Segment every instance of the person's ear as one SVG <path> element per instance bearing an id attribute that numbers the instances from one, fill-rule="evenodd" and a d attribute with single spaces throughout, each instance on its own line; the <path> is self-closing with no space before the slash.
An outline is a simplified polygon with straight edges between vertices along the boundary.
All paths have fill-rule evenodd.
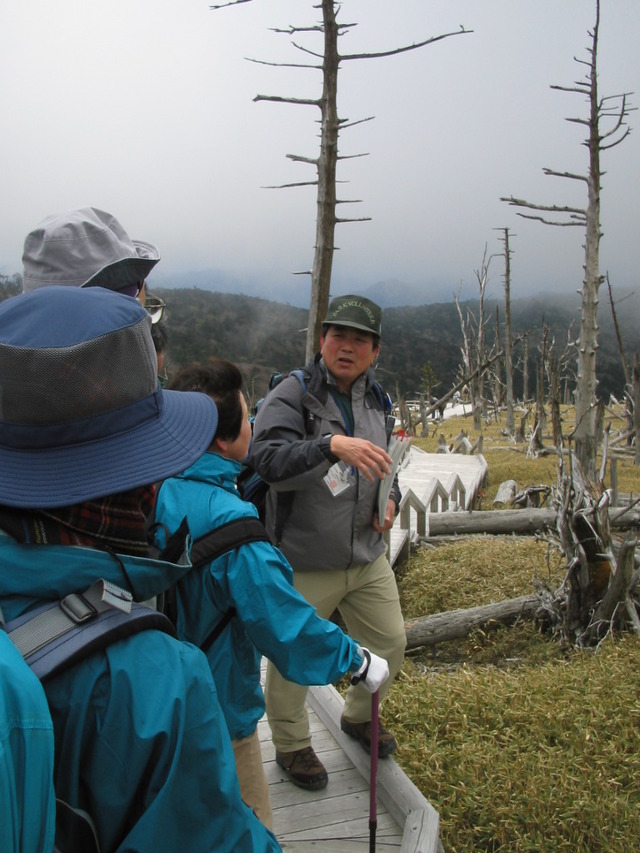
<path id="1" fill-rule="evenodd" d="M 228 442 L 224 439 L 216 437 L 213 441 L 211 445 L 210 449 L 223 455 L 227 452 L 228 446 Z"/>
<path id="2" fill-rule="evenodd" d="M 371 361 L 371 365 L 374 365 L 378 358 L 381 350 L 381 346 L 379 342 L 378 345 L 373 349 Z"/>

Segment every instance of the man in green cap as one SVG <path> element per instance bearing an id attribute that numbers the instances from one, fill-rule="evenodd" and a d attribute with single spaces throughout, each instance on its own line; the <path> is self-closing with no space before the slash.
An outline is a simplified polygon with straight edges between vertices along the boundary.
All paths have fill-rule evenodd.
<path id="1" fill-rule="evenodd" d="M 403 662 L 406 638 L 395 578 L 387 557 L 383 533 L 392 527 L 401 496 L 396 481 L 382 519 L 377 517 L 378 484 L 390 470 L 391 459 L 387 452 L 391 404 L 374 377 L 373 366 L 380 350 L 382 308 L 362 296 L 350 295 L 334 298 L 323 323 L 320 351 L 303 371 L 304 382 L 295 374 L 284 379 L 266 397 L 256 417 L 250 462 L 271 487 L 267 499 L 267 529 L 294 569 L 294 586 L 317 610 L 318 615 L 328 619 L 337 608 L 350 634 L 389 662 L 390 677 L 379 691 L 382 699 Z M 320 789 L 328 782 L 326 771 L 313 750 L 305 704 L 307 688 L 284 680 L 274 665 L 269 663 L 265 690 L 266 706 L 278 763 L 298 787 Z M 369 750 L 371 741 L 371 696 L 360 686 L 351 686 L 347 692 L 341 723 L 342 729 Z M 396 750 L 395 738 L 380 724 L 378 735 L 378 755 L 383 758 Z"/>

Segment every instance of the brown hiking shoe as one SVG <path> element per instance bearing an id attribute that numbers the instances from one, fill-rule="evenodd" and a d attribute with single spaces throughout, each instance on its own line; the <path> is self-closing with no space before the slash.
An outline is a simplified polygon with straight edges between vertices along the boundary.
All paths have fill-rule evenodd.
<path id="1" fill-rule="evenodd" d="M 371 722 L 354 723 L 343 717 L 341 720 L 341 730 L 351 737 L 359 741 L 366 751 L 370 753 L 371 747 Z M 384 758 L 390 755 L 396 751 L 396 741 L 392 734 L 380 723 L 378 723 L 378 758 Z"/>
<path id="2" fill-rule="evenodd" d="M 276 762 L 287 774 L 293 783 L 302 788 L 310 790 L 318 790 L 326 787 L 328 780 L 327 772 L 311 746 L 291 752 L 282 752 L 276 751 Z"/>

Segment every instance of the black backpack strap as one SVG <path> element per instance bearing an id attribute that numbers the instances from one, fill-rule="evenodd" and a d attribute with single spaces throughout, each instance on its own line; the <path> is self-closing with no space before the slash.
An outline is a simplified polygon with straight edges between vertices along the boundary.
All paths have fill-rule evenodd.
<path id="1" fill-rule="evenodd" d="M 8 634 L 34 672 L 41 680 L 45 680 L 76 663 L 95 651 L 143 630 L 154 629 L 175 635 L 175 631 L 169 620 L 161 613 L 144 605 L 134 603 L 130 593 L 100 578 L 85 593 L 74 593 L 57 602 L 50 602 L 11 621 L 6 626 Z"/>
<path id="2" fill-rule="evenodd" d="M 201 568 L 224 554 L 250 542 L 261 541 L 271 542 L 262 521 L 254 517 L 243 517 L 224 524 L 194 541 L 191 552 L 191 561 L 194 568 Z M 206 653 L 217 639 L 236 613 L 235 608 L 229 608 L 200 646 L 201 650 Z"/>
<path id="3" fill-rule="evenodd" d="M 200 568 L 216 559 L 223 554 L 245 544 L 256 541 L 270 541 L 265 528 L 258 518 L 250 516 L 236 519 L 226 523 L 218 527 L 194 541 L 191 551 L 191 561 L 194 568 Z"/>

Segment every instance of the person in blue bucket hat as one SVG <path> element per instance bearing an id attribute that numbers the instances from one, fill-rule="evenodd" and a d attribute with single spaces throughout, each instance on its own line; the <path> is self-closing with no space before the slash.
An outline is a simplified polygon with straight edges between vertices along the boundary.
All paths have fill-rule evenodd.
<path id="1" fill-rule="evenodd" d="M 190 466 L 210 444 L 218 422 L 215 403 L 203 393 L 167 392 L 158 386 L 150 317 L 138 302 L 99 286 L 86 288 L 49 285 L 0 303 L 0 603 L 7 625 L 41 605 L 81 594 L 99 580 L 140 602 L 154 598 L 191 567 L 187 558 L 175 563 L 148 557 L 145 522 L 153 499 L 154 483 Z M 91 817 L 100 851 L 247 851 L 280 851 L 277 840 L 241 801 L 230 740 L 205 656 L 199 650 L 154 627 L 113 641 L 42 681 L 55 734 L 55 795 Z M 56 836 L 57 850 L 81 849 L 67 844 Z M 5 802 L 0 802 L 0 822 L 5 826 Z"/>

